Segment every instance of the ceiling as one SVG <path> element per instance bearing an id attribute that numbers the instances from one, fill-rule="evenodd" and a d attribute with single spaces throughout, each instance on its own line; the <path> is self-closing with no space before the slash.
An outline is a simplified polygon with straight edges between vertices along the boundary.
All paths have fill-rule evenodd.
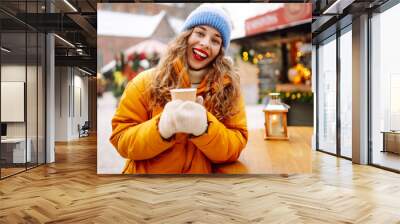
<path id="1" fill-rule="evenodd" d="M 96 0 L 36 0 L 32 1 L 28 0 L 0 0 L 0 24 L 2 32 L 2 45 L 12 50 L 7 56 L 9 60 L 14 59 L 21 58 L 26 55 L 33 57 L 42 46 L 37 44 L 36 35 L 46 32 L 58 34 L 55 38 L 55 46 L 56 66 L 64 66 L 64 65 L 80 67 L 95 75 L 96 71 L 96 48 L 97 44 L 96 37 L 97 18 L 96 11 Z M 36 33 L 34 35 L 29 33 Z"/>
<path id="2" fill-rule="evenodd" d="M 318 42 L 320 39 L 324 39 L 329 36 L 333 34 L 338 29 L 344 28 L 346 26 L 351 23 L 352 18 L 368 12 L 375 12 L 375 10 L 387 2 L 389 0 L 328 0 L 329 4 L 323 2 L 327 0 L 313 0 L 313 17 L 312 28 L 313 42 Z"/>

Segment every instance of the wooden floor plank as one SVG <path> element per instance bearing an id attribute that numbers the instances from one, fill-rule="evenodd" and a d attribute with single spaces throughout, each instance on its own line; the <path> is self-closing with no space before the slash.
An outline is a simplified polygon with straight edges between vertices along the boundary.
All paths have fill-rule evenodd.
<path id="1" fill-rule="evenodd" d="M 0 181 L 0 223 L 212 223 L 400 223 L 400 179 L 400 175 L 369 166 L 355 165 L 348 161 L 318 152 L 312 152 L 313 159 L 312 174 L 283 175 L 219 175 L 215 176 L 201 175 L 188 176 L 168 175 L 146 176 L 96 175 L 96 140 L 94 136 L 65 144 L 57 144 L 56 153 L 56 163 L 42 166 Z"/>

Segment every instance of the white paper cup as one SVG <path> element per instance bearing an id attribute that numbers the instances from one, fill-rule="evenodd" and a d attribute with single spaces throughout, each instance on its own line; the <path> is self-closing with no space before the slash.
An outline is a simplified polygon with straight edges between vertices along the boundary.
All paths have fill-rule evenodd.
<path id="1" fill-rule="evenodd" d="M 196 97 L 197 89 L 195 88 L 181 88 L 179 89 L 171 89 L 170 91 L 172 100 L 179 100 L 177 99 L 184 101 L 191 101 L 195 102 L 196 101 Z"/>

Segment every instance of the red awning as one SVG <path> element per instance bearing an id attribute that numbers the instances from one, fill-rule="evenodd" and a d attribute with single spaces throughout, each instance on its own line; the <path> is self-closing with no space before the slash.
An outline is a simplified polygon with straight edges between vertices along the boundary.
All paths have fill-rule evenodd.
<path id="1" fill-rule="evenodd" d="M 245 21 L 245 28 L 246 36 L 250 36 L 255 34 L 267 32 L 276 30 L 305 23 L 311 23 L 312 15 L 312 3 L 287 3 L 289 4 L 284 4 L 284 6 L 276 10 L 260 15 L 250 18 Z"/>

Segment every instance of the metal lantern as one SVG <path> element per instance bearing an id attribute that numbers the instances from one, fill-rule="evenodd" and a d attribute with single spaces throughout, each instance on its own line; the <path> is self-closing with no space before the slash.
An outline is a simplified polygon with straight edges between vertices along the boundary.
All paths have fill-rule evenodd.
<path id="1" fill-rule="evenodd" d="M 280 93 L 269 93 L 270 99 L 268 105 L 264 108 L 265 118 L 265 139 L 288 140 L 287 121 L 287 113 L 289 108 L 286 104 L 282 104 L 279 97 Z"/>

